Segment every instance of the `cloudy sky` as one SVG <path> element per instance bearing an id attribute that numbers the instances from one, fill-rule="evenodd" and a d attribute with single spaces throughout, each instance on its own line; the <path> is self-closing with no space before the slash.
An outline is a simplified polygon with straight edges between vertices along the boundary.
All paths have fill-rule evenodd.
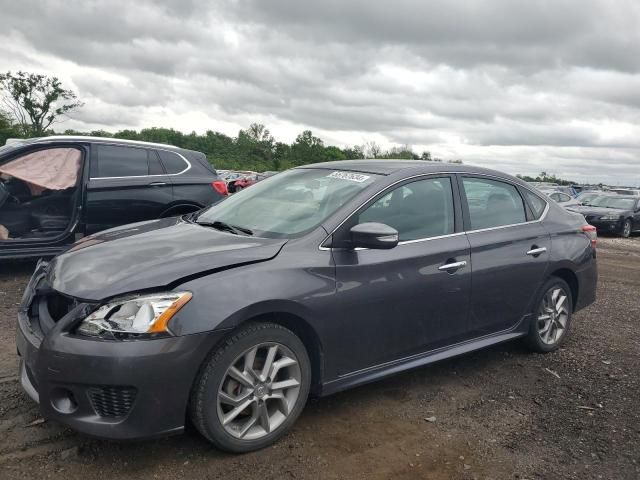
<path id="1" fill-rule="evenodd" d="M 0 0 L 3 27 L 0 32 L 0 71 L 20 69 L 57 75 L 87 103 L 59 128 L 112 130 L 166 125 L 185 131 L 219 130 L 233 136 L 254 121 L 265 123 L 277 139 L 291 142 L 300 131 L 309 127 L 328 144 L 351 145 L 374 141 L 385 147 L 408 144 L 418 151 L 429 149 L 434 155 L 518 173 L 535 174 L 542 170 L 582 181 L 640 184 L 640 2 L 636 0 L 314 0 L 156 1 L 136 0 Z"/>

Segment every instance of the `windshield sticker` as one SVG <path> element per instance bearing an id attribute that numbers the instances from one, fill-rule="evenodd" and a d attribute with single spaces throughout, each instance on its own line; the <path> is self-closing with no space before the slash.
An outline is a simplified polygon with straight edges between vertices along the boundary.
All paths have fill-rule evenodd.
<path id="1" fill-rule="evenodd" d="M 360 183 L 364 182 L 370 178 L 370 176 L 361 174 L 343 171 L 334 171 L 326 177 L 352 181 Z"/>

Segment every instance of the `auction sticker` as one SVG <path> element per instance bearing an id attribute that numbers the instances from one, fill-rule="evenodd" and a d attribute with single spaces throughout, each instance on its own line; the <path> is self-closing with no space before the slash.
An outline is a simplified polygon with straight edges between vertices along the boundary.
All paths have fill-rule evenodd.
<path id="1" fill-rule="evenodd" d="M 364 182 L 370 178 L 370 176 L 357 173 L 342 171 L 334 171 L 326 177 L 352 181 L 360 183 Z"/>

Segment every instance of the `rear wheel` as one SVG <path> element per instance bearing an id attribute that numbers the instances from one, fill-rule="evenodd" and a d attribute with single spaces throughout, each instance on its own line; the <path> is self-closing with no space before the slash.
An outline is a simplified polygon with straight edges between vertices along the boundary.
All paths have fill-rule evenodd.
<path id="1" fill-rule="evenodd" d="M 624 221 L 623 227 L 621 233 L 622 237 L 626 238 L 630 237 L 632 229 L 631 219 L 628 219 Z"/>
<path id="2" fill-rule="evenodd" d="M 572 298 L 571 291 L 567 283 L 559 278 L 553 278 L 545 283 L 531 322 L 529 332 L 526 338 L 527 343 L 532 350 L 540 352 L 549 352 L 557 349 L 565 339 L 569 331 L 572 313 Z"/>
<path id="3" fill-rule="evenodd" d="M 190 417 L 201 434 L 222 450 L 233 452 L 247 452 L 265 447 L 273 443 L 288 431 L 302 411 L 309 393 L 311 374 L 310 364 L 305 347 L 298 337 L 289 330 L 277 324 L 267 323 L 247 325 L 234 334 L 221 348 L 214 352 L 202 369 L 194 385 L 190 407 Z"/>

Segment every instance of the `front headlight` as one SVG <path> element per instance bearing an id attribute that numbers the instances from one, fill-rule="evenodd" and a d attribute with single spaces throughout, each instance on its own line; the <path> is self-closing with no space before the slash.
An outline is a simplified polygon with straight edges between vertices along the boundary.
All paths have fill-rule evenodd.
<path id="1" fill-rule="evenodd" d="M 114 300 L 100 307 L 83 320 L 77 328 L 76 333 L 88 336 L 112 339 L 145 338 L 172 334 L 168 327 L 168 323 L 171 319 L 192 297 L 191 292 L 168 292 L 153 294 L 127 297 Z"/>
<path id="2" fill-rule="evenodd" d="M 618 215 L 605 215 L 600 217 L 600 220 L 617 220 L 621 217 Z"/>

